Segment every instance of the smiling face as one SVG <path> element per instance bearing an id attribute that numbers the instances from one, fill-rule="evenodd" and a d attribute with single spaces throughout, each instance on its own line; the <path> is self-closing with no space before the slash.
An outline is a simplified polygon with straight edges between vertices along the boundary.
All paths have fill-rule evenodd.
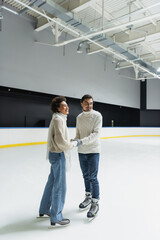
<path id="1" fill-rule="evenodd" d="M 87 112 L 92 110 L 93 108 L 93 99 L 91 98 L 88 98 L 84 99 L 82 103 L 81 104 L 81 105 L 83 109 L 83 111 Z"/>
<path id="2" fill-rule="evenodd" d="M 63 114 L 68 115 L 69 113 L 69 108 L 66 102 L 64 101 L 63 100 L 60 104 L 60 107 L 58 109 L 59 112 Z"/>

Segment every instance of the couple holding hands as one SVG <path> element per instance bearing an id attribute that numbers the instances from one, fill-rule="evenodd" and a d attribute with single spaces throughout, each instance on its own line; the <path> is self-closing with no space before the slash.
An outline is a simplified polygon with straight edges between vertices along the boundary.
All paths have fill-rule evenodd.
<path id="1" fill-rule="evenodd" d="M 66 124 L 67 116 L 69 113 L 69 109 L 65 97 L 60 96 L 53 99 L 51 105 L 51 109 L 53 113 L 52 119 L 49 126 L 47 146 L 47 157 L 51 165 L 50 171 L 40 204 L 39 213 L 40 218 L 47 214 L 50 218 L 51 226 L 60 225 L 68 225 L 71 220 L 63 218 L 62 213 L 65 201 L 66 191 L 66 162 L 69 156 L 68 151 L 77 146 L 78 149 L 79 161 L 83 176 L 85 189 L 85 198 L 83 202 L 79 204 L 79 209 L 84 209 L 91 205 L 86 217 L 91 218 L 95 216 L 99 209 L 99 183 L 97 178 L 99 161 L 100 147 L 100 133 L 102 125 L 102 115 L 93 109 L 93 99 L 91 95 L 85 94 L 81 100 L 81 104 L 83 111 L 77 116 L 76 127 L 76 137 L 70 141 Z"/>

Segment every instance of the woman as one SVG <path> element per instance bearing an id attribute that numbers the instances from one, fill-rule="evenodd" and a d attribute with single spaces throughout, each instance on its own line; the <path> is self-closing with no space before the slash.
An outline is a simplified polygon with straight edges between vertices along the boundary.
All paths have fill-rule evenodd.
<path id="1" fill-rule="evenodd" d="M 66 225 L 70 223 L 70 219 L 64 219 L 62 213 L 64 205 L 66 192 L 66 158 L 65 156 L 68 150 L 71 150 L 72 148 L 81 144 L 81 141 L 71 142 L 69 141 L 68 130 L 66 124 L 67 116 L 69 113 L 69 108 L 66 102 L 66 98 L 61 96 L 55 97 L 52 101 L 51 105 L 51 109 L 53 113 L 53 116 L 49 128 L 47 146 L 47 154 L 49 161 L 51 165 L 49 177 L 45 187 L 40 206 L 39 212 L 39 216 L 42 217 L 46 215 L 50 216 L 51 224 L 53 226 L 57 224 L 62 225 Z"/>

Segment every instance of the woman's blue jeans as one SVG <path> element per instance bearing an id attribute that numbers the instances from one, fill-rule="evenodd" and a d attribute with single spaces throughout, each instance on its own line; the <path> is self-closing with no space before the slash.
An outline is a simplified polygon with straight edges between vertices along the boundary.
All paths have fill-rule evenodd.
<path id="1" fill-rule="evenodd" d="M 97 178 L 99 162 L 99 153 L 95 153 L 85 154 L 79 153 L 79 159 L 80 165 L 83 175 L 85 187 L 85 191 L 88 192 L 90 192 L 92 194 L 92 198 L 99 199 L 99 183 Z"/>
<path id="2" fill-rule="evenodd" d="M 65 166 L 66 162 L 65 157 L 63 152 L 59 153 L 51 152 L 49 152 L 49 160 L 51 165 L 50 172 L 47 183 L 46 184 L 43 195 L 41 200 L 39 212 L 41 214 L 50 214 L 51 216 L 51 222 L 58 222 L 62 220 L 63 218 L 62 212 L 64 205 L 66 193 L 66 168 Z"/>

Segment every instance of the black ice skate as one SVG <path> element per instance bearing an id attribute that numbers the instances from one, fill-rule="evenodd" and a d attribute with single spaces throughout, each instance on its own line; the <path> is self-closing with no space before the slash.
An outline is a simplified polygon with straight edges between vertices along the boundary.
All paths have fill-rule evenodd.
<path id="1" fill-rule="evenodd" d="M 51 229 L 55 227 L 58 226 L 62 227 L 67 226 L 70 224 L 70 220 L 68 219 L 62 219 L 61 221 L 57 222 L 51 222 L 51 226 L 48 228 Z"/>
<path id="2" fill-rule="evenodd" d="M 92 197 L 90 193 L 86 193 L 85 196 L 85 200 L 81 203 L 79 205 L 79 209 L 82 210 L 86 209 L 91 203 L 91 197 Z"/>
<path id="3" fill-rule="evenodd" d="M 41 212 L 37 218 L 49 218 L 50 216 L 50 214 L 41 214 Z"/>
<path id="4" fill-rule="evenodd" d="M 90 219 L 94 218 L 97 214 L 99 210 L 99 206 L 98 202 L 93 202 L 93 200 L 90 208 L 90 209 L 87 214 L 87 218 Z"/>

